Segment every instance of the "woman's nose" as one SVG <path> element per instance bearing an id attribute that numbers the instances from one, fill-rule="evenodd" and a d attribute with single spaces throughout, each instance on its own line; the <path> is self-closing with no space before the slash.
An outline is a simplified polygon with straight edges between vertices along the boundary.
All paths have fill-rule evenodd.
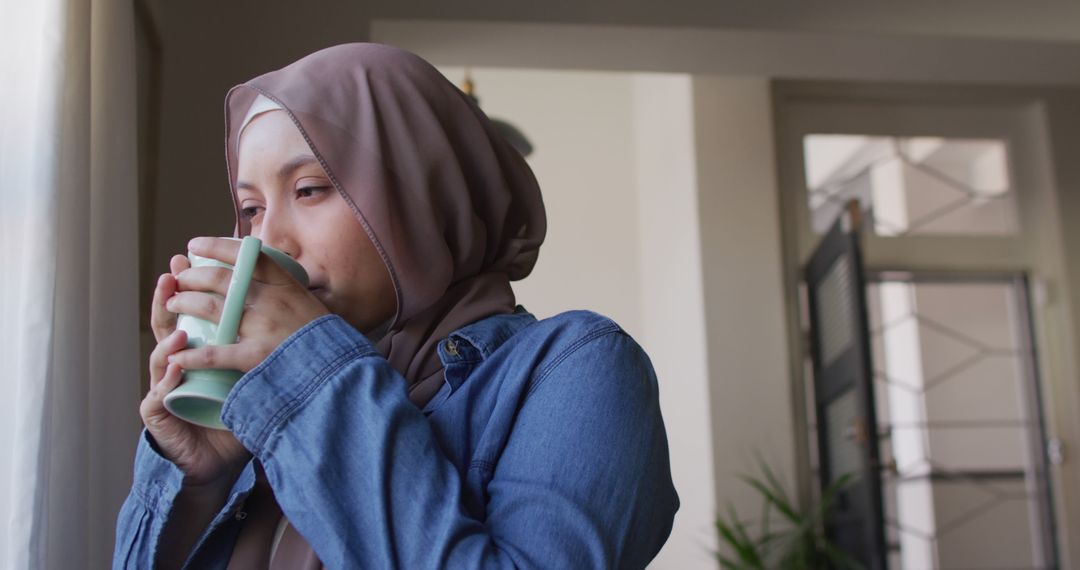
<path id="1" fill-rule="evenodd" d="M 294 259 L 298 257 L 299 253 L 292 241 L 279 239 L 263 239 L 263 243 L 272 247 L 285 253 Z"/>
<path id="2" fill-rule="evenodd" d="M 258 234 L 252 234 L 261 239 L 264 244 L 274 248 L 283 252 L 295 259 L 299 256 L 299 250 L 298 245 L 292 237 L 288 227 L 282 220 L 272 219 L 268 216 L 264 216 L 264 222 L 259 229 Z"/>

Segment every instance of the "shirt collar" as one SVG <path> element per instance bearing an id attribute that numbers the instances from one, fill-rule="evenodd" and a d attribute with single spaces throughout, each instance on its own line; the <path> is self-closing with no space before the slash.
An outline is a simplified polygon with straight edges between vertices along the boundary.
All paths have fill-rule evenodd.
<path id="1" fill-rule="evenodd" d="M 495 315 L 484 318 L 455 331 L 437 345 L 437 351 L 444 368 L 444 383 L 435 395 L 423 408 L 425 415 L 434 412 L 465 380 L 471 371 L 516 333 L 538 320 L 522 306 L 518 304 L 513 313 Z"/>
<path id="2" fill-rule="evenodd" d="M 445 367 L 466 361 L 478 362 L 486 359 L 493 353 L 507 340 L 522 329 L 538 320 L 522 306 L 518 304 L 513 313 L 490 316 L 465 326 L 453 332 L 438 347 L 439 356 Z"/>

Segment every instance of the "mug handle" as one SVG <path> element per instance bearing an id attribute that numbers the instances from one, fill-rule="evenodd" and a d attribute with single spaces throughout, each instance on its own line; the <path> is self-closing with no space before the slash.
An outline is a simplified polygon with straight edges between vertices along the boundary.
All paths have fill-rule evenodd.
<path id="1" fill-rule="evenodd" d="M 243 312 L 244 303 L 258 258 L 262 247 L 261 239 L 247 235 L 242 241 L 233 270 L 213 344 L 218 345 L 231 344 L 236 342 L 240 322 Z"/>

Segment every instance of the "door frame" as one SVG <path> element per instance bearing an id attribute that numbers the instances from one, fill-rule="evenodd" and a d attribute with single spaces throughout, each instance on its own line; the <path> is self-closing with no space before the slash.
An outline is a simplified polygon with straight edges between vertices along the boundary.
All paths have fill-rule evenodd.
<path id="1" fill-rule="evenodd" d="M 816 242 L 808 227 L 801 137 L 835 119 L 840 126 L 823 132 L 893 135 L 940 135 L 958 137 L 1002 137 L 1009 140 L 1011 178 L 1017 190 L 1021 234 L 1015 238 L 988 240 L 977 238 L 905 238 L 877 238 L 866 241 L 864 264 L 868 274 L 884 270 L 926 274 L 980 275 L 1022 273 L 1029 277 L 1030 317 L 1044 413 L 1046 438 L 1061 441 L 1065 449 L 1080 449 L 1080 369 L 1072 347 L 1078 346 L 1077 325 L 1069 317 L 1080 297 L 1068 287 L 1068 269 L 1047 115 L 1047 102 L 1062 96 L 1056 88 L 1024 88 L 995 85 L 954 85 L 833 81 L 776 81 L 773 86 L 774 123 L 786 298 L 794 419 L 797 431 L 795 439 L 800 492 L 806 501 L 815 495 L 815 475 L 809 468 L 811 455 L 808 427 L 806 358 L 809 354 L 801 287 L 801 270 Z M 1080 561 L 1080 518 L 1069 513 L 1080 513 L 1080 460 L 1049 467 L 1059 566 L 1068 568 L 1071 560 Z M 928 123 L 917 118 L 920 109 L 943 113 L 956 111 L 962 118 L 928 130 L 917 128 Z M 889 129 L 888 121 L 908 121 L 909 128 Z M 1003 117 L 978 125 L 996 113 Z M 807 116 L 821 110 L 820 117 Z"/>

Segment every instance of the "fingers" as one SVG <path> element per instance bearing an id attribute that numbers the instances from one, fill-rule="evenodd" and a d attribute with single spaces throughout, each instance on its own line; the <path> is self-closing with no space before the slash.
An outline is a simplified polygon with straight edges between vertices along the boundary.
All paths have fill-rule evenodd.
<path id="1" fill-rule="evenodd" d="M 197 291 L 214 292 L 226 296 L 232 275 L 232 270 L 228 268 L 212 266 L 204 266 L 182 270 L 176 277 L 179 291 Z"/>
<path id="2" fill-rule="evenodd" d="M 209 345 L 192 349 L 182 350 L 168 357 L 168 363 L 177 364 L 184 369 L 223 369 L 238 370 L 246 372 L 253 368 L 262 361 L 264 356 L 270 352 L 253 340 L 234 344 L 216 345 Z"/>
<path id="3" fill-rule="evenodd" d="M 183 376 L 181 366 L 173 364 L 166 367 L 162 376 L 154 389 L 149 392 L 140 404 L 140 415 L 145 424 L 149 427 L 157 426 L 171 415 L 163 403 L 164 397 L 179 385 Z"/>
<path id="4" fill-rule="evenodd" d="M 177 316 L 176 311 L 169 311 L 164 304 L 179 290 L 179 284 L 176 279 L 177 275 L 190 267 L 190 263 L 187 257 L 183 255 L 175 255 L 170 260 L 170 272 L 160 276 L 156 285 L 152 301 L 150 323 L 156 341 L 160 342 L 175 331 Z"/>
<path id="5" fill-rule="evenodd" d="M 168 364 L 164 375 L 158 384 L 156 392 L 162 399 L 168 394 L 178 387 L 182 379 L 183 375 L 181 366 L 177 364 Z"/>
<path id="6" fill-rule="evenodd" d="M 242 242 L 237 240 L 209 237 L 197 237 L 189 241 L 188 246 L 189 251 L 194 254 L 200 256 L 215 259 L 234 266 Z"/>
<path id="7" fill-rule="evenodd" d="M 149 360 L 150 384 L 150 390 L 153 391 L 157 388 L 166 374 L 168 365 L 167 357 L 185 348 L 187 340 L 187 336 L 185 332 L 181 330 L 177 330 L 163 339 L 154 349 L 151 354 Z"/>
<path id="8" fill-rule="evenodd" d="M 178 255 L 173 256 L 170 260 L 170 271 L 174 276 L 191 267 L 190 260 L 184 255 Z"/>
<path id="9" fill-rule="evenodd" d="M 235 265 L 242 242 L 237 240 L 211 237 L 197 237 L 189 241 L 188 246 L 190 253 L 204 257 L 215 259 L 230 265 Z M 255 278 L 263 282 L 276 284 L 295 281 L 289 273 L 264 253 L 259 254 L 254 274 Z"/>
<path id="10" fill-rule="evenodd" d="M 219 323 L 224 304 L 224 297 L 199 291 L 182 291 L 173 295 L 165 304 L 166 310 L 175 313 L 181 313 L 215 323 Z"/>
<path id="11" fill-rule="evenodd" d="M 162 274 L 156 285 L 152 302 L 150 321 L 152 331 L 156 340 L 160 342 L 175 330 L 177 315 L 167 309 L 165 305 L 167 301 L 177 291 L 177 283 L 175 277 L 170 274 Z"/>

